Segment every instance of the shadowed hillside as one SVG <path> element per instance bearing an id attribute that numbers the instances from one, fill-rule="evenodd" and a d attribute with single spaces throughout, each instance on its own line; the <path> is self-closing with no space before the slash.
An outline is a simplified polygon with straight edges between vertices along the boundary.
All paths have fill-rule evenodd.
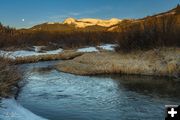
<path id="1" fill-rule="evenodd" d="M 173 46 L 180 46 L 180 35 L 179 37 L 180 31 L 180 9 L 179 4 L 177 7 L 167 12 L 159 14 L 153 16 L 149 16 L 142 19 L 134 20 L 128 20 L 124 21 L 120 24 L 116 26 L 112 26 L 115 28 L 113 30 L 120 33 L 119 44 L 121 45 L 121 49 L 129 50 L 134 49 L 147 49 L 156 47 Z"/>

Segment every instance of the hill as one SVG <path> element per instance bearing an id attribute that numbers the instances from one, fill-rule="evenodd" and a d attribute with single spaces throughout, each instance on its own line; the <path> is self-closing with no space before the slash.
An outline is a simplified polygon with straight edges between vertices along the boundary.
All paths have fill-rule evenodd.
<path id="1" fill-rule="evenodd" d="M 89 18 L 80 19 L 68 18 L 67 19 L 63 21 L 65 22 L 60 23 L 62 22 L 50 22 L 37 25 L 36 25 L 29 29 L 29 30 L 38 31 L 49 31 L 53 32 L 52 31 L 64 32 L 81 31 L 106 31 L 108 27 L 113 26 L 111 25 L 115 25 L 121 22 L 121 20 L 119 19 L 113 18 L 109 20 L 105 20 Z"/>

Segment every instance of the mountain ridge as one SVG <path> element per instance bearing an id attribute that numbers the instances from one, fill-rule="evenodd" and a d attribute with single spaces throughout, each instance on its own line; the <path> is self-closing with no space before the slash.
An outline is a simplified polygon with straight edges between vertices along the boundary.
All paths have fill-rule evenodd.
<path id="1" fill-rule="evenodd" d="M 126 26 L 132 24 L 141 22 L 149 19 L 150 18 L 158 18 L 158 19 L 165 16 L 171 16 L 169 15 L 178 16 L 176 15 L 180 14 L 180 7 L 178 4 L 178 6 L 168 11 L 160 13 L 150 16 L 145 17 L 140 19 L 120 19 L 116 18 L 106 19 L 85 18 L 78 19 L 72 18 L 71 17 L 66 19 L 62 22 L 48 22 L 33 26 L 30 30 L 34 30 L 37 31 L 41 30 L 46 31 L 60 31 L 58 32 L 67 31 L 119 31 L 118 29 L 123 26 Z"/>

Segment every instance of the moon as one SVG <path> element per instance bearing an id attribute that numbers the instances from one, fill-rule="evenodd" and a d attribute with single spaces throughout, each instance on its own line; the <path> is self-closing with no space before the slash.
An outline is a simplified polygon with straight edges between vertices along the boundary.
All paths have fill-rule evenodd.
<path id="1" fill-rule="evenodd" d="M 22 22 L 26 21 L 24 20 L 26 19 L 22 19 Z"/>

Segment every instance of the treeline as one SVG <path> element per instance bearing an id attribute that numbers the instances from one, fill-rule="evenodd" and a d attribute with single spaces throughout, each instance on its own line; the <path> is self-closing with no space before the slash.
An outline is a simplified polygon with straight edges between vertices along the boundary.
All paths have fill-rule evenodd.
<path id="1" fill-rule="evenodd" d="M 61 47 L 66 48 L 74 48 L 84 46 L 95 45 L 99 45 L 103 43 L 115 43 L 114 38 L 115 38 L 117 33 L 113 32 L 57 32 L 39 31 L 27 31 L 23 32 L 16 30 L 8 30 L 9 32 L 0 33 L 0 48 L 7 47 L 15 46 L 16 47 L 20 47 L 38 45 L 52 45 Z M 5 28 L 8 29 L 10 28 Z"/>
<path id="2" fill-rule="evenodd" d="M 137 49 L 142 49 L 140 50 L 149 49 L 160 47 L 170 47 L 172 46 L 176 47 L 180 47 L 180 15 L 169 14 L 167 15 L 151 17 L 148 17 L 137 22 L 132 23 L 129 25 L 121 26 L 119 31 L 120 33 L 118 43 L 120 45 L 120 49 L 127 50 L 127 51 Z"/>

